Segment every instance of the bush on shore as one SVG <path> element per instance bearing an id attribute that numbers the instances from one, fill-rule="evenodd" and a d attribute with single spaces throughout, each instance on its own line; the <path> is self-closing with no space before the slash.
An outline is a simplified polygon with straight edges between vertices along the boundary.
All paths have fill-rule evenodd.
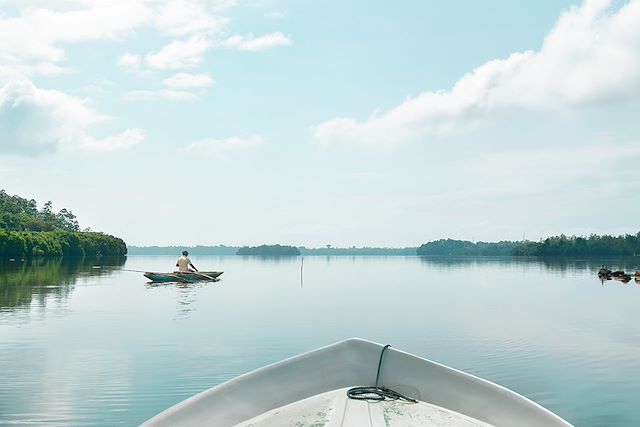
<path id="1" fill-rule="evenodd" d="M 28 258 L 42 256 L 124 256 L 127 252 L 126 244 L 122 239 L 99 232 L 77 232 L 60 230 L 37 232 L 31 232 L 11 231 L 0 229 L 0 258 Z"/>

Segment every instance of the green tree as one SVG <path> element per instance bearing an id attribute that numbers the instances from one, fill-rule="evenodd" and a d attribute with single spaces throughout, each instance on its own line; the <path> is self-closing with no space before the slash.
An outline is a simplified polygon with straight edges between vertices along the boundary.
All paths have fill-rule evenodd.
<path id="1" fill-rule="evenodd" d="M 124 240 L 105 234 L 88 231 L 80 232 L 80 227 L 76 217 L 70 210 L 64 208 L 54 214 L 52 201 L 46 202 L 41 210 L 37 210 L 37 201 L 9 195 L 3 190 L 0 190 L 0 257 L 76 256 L 108 256 L 112 255 L 123 256 L 128 252 Z"/>

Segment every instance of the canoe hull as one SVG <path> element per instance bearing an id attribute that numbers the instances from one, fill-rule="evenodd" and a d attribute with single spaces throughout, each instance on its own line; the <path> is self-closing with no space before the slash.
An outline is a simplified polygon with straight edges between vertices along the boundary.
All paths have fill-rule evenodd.
<path id="1" fill-rule="evenodd" d="M 373 385 L 382 345 L 359 339 L 351 339 L 276 363 L 241 376 L 205 391 L 172 407 L 146 422 L 143 426 L 194 426 L 205 425 L 234 426 L 278 408 L 321 394 L 347 387 Z M 416 356 L 391 348 L 385 354 L 380 379 L 381 384 L 424 402 L 454 411 L 495 427 L 571 427 L 569 423 L 521 395 L 493 383 Z"/>
<path id="2" fill-rule="evenodd" d="M 147 272 L 143 275 L 153 282 L 158 282 L 167 283 L 171 282 L 188 283 L 203 281 L 215 281 L 219 280 L 218 277 L 224 272 L 204 272 L 204 271 L 199 274 L 188 273 L 182 272 L 164 273 Z"/>

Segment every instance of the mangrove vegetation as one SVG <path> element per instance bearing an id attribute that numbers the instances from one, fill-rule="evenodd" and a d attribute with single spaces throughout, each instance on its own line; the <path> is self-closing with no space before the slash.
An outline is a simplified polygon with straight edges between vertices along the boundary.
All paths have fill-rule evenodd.
<path id="1" fill-rule="evenodd" d="M 489 242 L 473 242 L 460 240 L 444 239 L 430 242 L 421 245 L 416 251 L 417 255 L 424 256 L 511 256 L 515 247 L 520 243 L 511 241 Z"/>
<path id="2" fill-rule="evenodd" d="M 285 256 L 296 256 L 300 255 L 300 251 L 297 247 L 293 246 L 281 245 L 277 244 L 275 245 L 263 245 L 251 247 L 247 246 L 239 248 L 236 253 L 237 255 L 250 256 L 260 256 L 264 257 Z"/>
<path id="3" fill-rule="evenodd" d="M 514 247 L 512 254 L 518 256 L 540 256 L 544 257 L 551 256 L 640 256 L 640 232 L 634 235 L 629 234 L 616 236 L 604 235 L 601 236 L 593 234 L 587 237 L 573 236 L 568 237 L 564 235 L 556 236 L 547 238 L 539 242 L 525 242 Z"/>
<path id="4" fill-rule="evenodd" d="M 45 203 L 42 209 L 38 210 L 36 201 L 25 199 L 21 197 L 8 195 L 4 190 L 0 190 L 0 258 L 28 258 L 42 256 L 123 256 L 127 253 L 126 243 L 121 239 L 107 234 L 97 232 L 93 232 L 88 229 L 81 231 L 76 217 L 70 210 L 62 209 L 57 213 L 53 211 L 51 202 Z"/>
<path id="5" fill-rule="evenodd" d="M 561 256 L 640 256 L 640 232 L 634 235 L 629 234 L 617 236 L 603 235 L 602 236 L 593 234 L 587 237 L 562 235 L 549 237 L 538 242 L 526 241 L 474 242 L 459 240 L 443 239 L 426 243 L 419 247 L 415 252 L 421 256 L 536 256 L 540 257 Z"/>
<path id="6" fill-rule="evenodd" d="M 334 247 L 327 245 L 326 247 L 312 248 L 300 247 L 299 249 L 302 255 L 307 256 L 380 256 L 415 256 L 416 252 L 416 248 L 414 247 L 396 248 L 382 247 L 357 247 L 353 246 L 348 248 Z"/>

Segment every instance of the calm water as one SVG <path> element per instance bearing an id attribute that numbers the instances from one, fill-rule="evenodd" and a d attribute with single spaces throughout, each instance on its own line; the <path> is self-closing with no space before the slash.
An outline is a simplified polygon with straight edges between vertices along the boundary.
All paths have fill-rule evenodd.
<path id="1" fill-rule="evenodd" d="M 578 426 L 639 426 L 640 416 L 640 283 L 601 282 L 595 276 L 600 261 L 575 260 L 550 262 L 504 259 L 422 259 L 415 257 L 305 257 L 302 278 L 300 259 L 266 260 L 231 257 L 197 257 L 192 260 L 201 269 L 224 269 L 223 281 L 215 284 L 149 286 L 140 273 L 122 271 L 126 269 L 169 271 L 175 263 L 174 257 L 134 257 L 95 269 L 93 262 L 75 263 L 49 262 L 0 264 L 0 424 L 133 426 L 186 397 L 259 366 L 349 337 L 360 337 L 382 342 L 489 379 L 535 400 Z M 639 260 L 609 261 L 611 267 L 634 270 Z"/>

